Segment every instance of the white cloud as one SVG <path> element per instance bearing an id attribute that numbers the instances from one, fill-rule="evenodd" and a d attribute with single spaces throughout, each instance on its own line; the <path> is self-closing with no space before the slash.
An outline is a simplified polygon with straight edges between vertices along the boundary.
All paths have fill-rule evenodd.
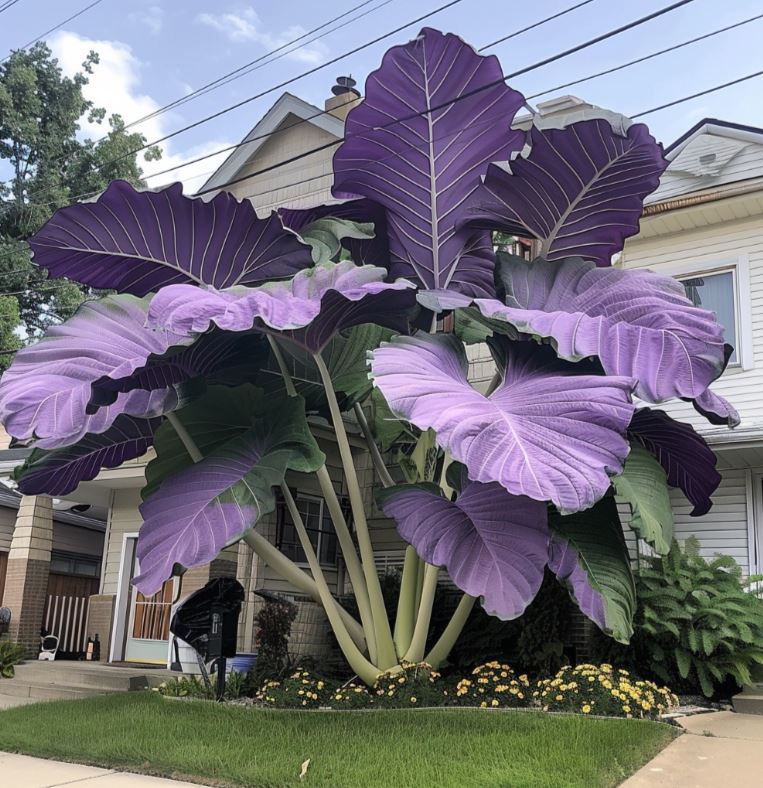
<path id="1" fill-rule="evenodd" d="M 204 13 L 197 15 L 196 21 L 221 33 L 233 43 L 252 42 L 260 44 L 268 51 L 276 49 L 305 34 L 306 30 L 298 25 L 294 25 L 278 33 L 274 33 L 263 29 L 261 21 L 253 7 L 247 7 L 237 12 L 230 12 L 218 14 Z M 323 43 L 318 41 L 308 44 L 298 43 L 293 51 L 288 51 L 287 57 L 309 64 L 317 64 L 324 60 L 328 51 Z"/>
<path id="2" fill-rule="evenodd" d="M 96 40 L 85 38 L 70 32 L 58 32 L 48 42 L 64 73 L 70 76 L 79 70 L 89 51 L 94 50 L 99 54 L 100 60 L 83 91 L 87 99 L 107 110 L 107 115 L 117 113 L 128 123 L 151 113 L 160 107 L 159 103 L 141 89 L 143 65 L 127 44 L 113 40 Z M 215 139 L 182 151 L 174 150 L 175 141 L 169 141 L 160 146 L 163 154 L 161 160 L 148 162 L 141 159 L 140 164 L 146 176 L 162 171 L 229 145 L 230 141 Z M 199 188 L 211 172 L 219 166 L 228 154 L 223 153 L 173 172 L 147 180 L 151 188 L 178 180 L 183 181 L 186 194 Z M 149 141 L 163 137 L 173 129 L 172 113 L 167 113 L 148 120 L 135 127 Z M 81 122 L 83 136 L 99 139 L 106 131 L 105 124 L 90 123 L 84 117 Z M 180 125 L 176 118 L 174 126 Z"/>
<path id="3" fill-rule="evenodd" d="M 164 12 L 161 6 L 155 5 L 149 5 L 146 9 L 137 11 L 130 12 L 127 16 L 129 21 L 141 24 L 148 28 L 149 32 L 153 35 L 157 35 L 162 31 L 164 18 Z"/>

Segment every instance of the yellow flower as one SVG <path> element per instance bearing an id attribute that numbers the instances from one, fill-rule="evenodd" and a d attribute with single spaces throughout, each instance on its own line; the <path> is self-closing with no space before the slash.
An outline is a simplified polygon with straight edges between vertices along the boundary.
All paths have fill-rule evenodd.
<path id="1" fill-rule="evenodd" d="M 563 696 L 561 694 L 557 694 L 555 697 L 556 702 L 557 701 L 561 701 L 563 700 Z"/>
<path id="2" fill-rule="evenodd" d="M 622 707 L 624 712 L 628 713 L 631 711 L 631 707 L 629 705 L 625 705 Z"/>
<path id="3" fill-rule="evenodd" d="M 498 706 L 499 705 L 499 701 L 497 699 L 493 699 L 490 704 L 494 707 Z"/>
<path id="4" fill-rule="evenodd" d="M 587 704 L 585 704 L 581 707 L 581 711 L 585 714 L 589 714 L 591 710 L 591 706 Z"/>
<path id="5" fill-rule="evenodd" d="M 417 702 L 417 698 L 415 697 L 411 697 L 410 700 L 411 703 L 415 704 Z"/>
<path id="6" fill-rule="evenodd" d="M 480 707 L 482 708 L 486 708 L 487 706 L 487 702 L 484 701 L 480 703 Z"/>

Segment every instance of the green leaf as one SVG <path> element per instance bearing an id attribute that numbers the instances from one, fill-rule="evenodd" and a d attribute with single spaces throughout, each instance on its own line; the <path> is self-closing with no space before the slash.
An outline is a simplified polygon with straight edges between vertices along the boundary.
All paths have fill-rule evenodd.
<path id="1" fill-rule="evenodd" d="M 374 438 L 381 447 L 382 451 L 387 451 L 404 436 L 410 437 L 411 434 L 405 424 L 393 414 L 379 388 L 373 388 L 370 399 L 371 404 L 370 425 Z"/>
<path id="2" fill-rule="evenodd" d="M 335 260 L 340 254 L 342 250 L 341 240 L 345 238 L 369 240 L 375 237 L 374 223 L 360 223 L 341 218 L 327 217 L 313 221 L 304 228 L 300 234 L 303 241 L 312 247 L 312 256 L 314 264 L 318 265 Z"/>
<path id="3" fill-rule="evenodd" d="M 605 497 L 590 509 L 565 516 L 552 512 L 549 517 L 549 525 L 554 533 L 568 542 L 577 551 L 579 564 L 586 572 L 590 584 L 603 598 L 605 613 L 605 631 L 619 642 L 628 643 L 633 632 L 633 618 L 636 607 L 636 594 L 629 556 L 615 502 L 612 497 Z"/>
<path id="4" fill-rule="evenodd" d="M 437 454 L 436 434 L 431 428 L 421 434 L 412 452 L 401 457 L 399 464 L 407 481 L 412 484 L 420 482 L 431 482 Z"/>
<path id="5" fill-rule="evenodd" d="M 514 328 L 504 321 L 495 320 L 483 316 L 481 312 L 475 307 L 467 307 L 454 309 L 454 334 L 467 345 L 483 343 L 495 333 L 511 336 L 515 338 L 519 335 Z"/>
<path id="6" fill-rule="evenodd" d="M 673 529 L 673 517 L 665 471 L 655 458 L 645 449 L 634 445 L 625 463 L 622 474 L 612 479 L 617 494 L 630 504 L 632 512 L 630 526 L 639 536 L 652 545 L 657 553 L 664 555 L 670 551 Z"/>
<path id="7" fill-rule="evenodd" d="M 691 667 L 691 654 L 678 646 L 674 650 L 676 661 L 680 675 L 684 679 L 688 677 Z"/>

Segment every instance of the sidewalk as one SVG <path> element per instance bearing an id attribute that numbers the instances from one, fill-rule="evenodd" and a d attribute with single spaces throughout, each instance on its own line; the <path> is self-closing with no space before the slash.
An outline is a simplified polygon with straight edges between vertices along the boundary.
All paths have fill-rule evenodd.
<path id="1" fill-rule="evenodd" d="M 115 788 L 198 788 L 197 784 L 176 781 L 122 772 L 7 753 L 0 753 L 0 771 L 3 786 L 15 788 L 53 788 L 57 786 L 74 786 L 74 788 Z"/>
<path id="2" fill-rule="evenodd" d="M 678 721 L 687 732 L 678 738 L 634 775 L 622 784 L 622 788 L 715 788 L 726 785 L 736 788 L 759 788 L 763 783 L 763 715 L 748 715 L 729 712 L 715 712 L 687 717 Z"/>

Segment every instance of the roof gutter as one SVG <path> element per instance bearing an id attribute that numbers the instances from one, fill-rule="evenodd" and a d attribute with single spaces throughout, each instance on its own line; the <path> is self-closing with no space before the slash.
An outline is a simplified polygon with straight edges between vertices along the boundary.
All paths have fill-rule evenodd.
<path id="1" fill-rule="evenodd" d="M 642 217 L 648 217 L 663 214 L 671 211 L 739 196 L 763 190 L 763 182 L 757 178 L 747 183 L 732 187 L 724 187 L 706 192 L 659 202 L 644 206 Z"/>

